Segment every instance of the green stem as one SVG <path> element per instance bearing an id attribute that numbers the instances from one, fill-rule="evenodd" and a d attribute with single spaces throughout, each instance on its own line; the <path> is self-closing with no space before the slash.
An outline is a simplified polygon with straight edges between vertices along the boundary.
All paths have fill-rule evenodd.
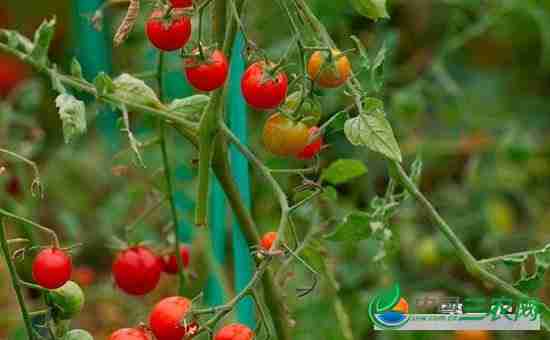
<path id="1" fill-rule="evenodd" d="M 19 282 L 19 278 L 14 265 L 11 259 L 8 246 L 5 231 L 5 227 L 2 219 L 0 222 L 0 242 L 3 254 L 10 273 L 11 278 L 13 287 L 15 291 L 17 300 L 19 305 L 26 329 L 29 340 L 34 340 L 35 338 L 33 330 L 30 316 L 27 310 Z"/>
<path id="2" fill-rule="evenodd" d="M 169 201 L 171 215 L 173 222 L 174 244 L 174 255 L 176 258 L 178 277 L 178 294 L 183 295 L 185 288 L 185 276 L 183 262 L 180 250 L 180 240 L 178 230 L 178 216 L 174 201 L 172 182 L 172 173 L 167 148 L 165 127 L 166 123 L 159 118 L 159 129 L 160 147 L 162 155 L 162 159 L 166 184 L 167 197 Z M 159 96 L 161 103 L 164 99 L 164 52 L 159 51 L 157 77 Z"/>
<path id="3" fill-rule="evenodd" d="M 469 251 L 447 223 L 428 200 L 420 191 L 406 173 L 401 164 L 392 160 L 390 164 L 393 170 L 393 174 L 400 183 L 404 186 L 405 190 L 411 194 L 426 210 L 431 218 L 454 247 L 458 256 L 465 265 L 467 271 L 473 276 L 492 283 L 502 291 L 507 293 L 516 298 L 526 300 L 531 298 L 520 291 L 510 284 L 501 279 L 481 266 L 475 258 Z M 550 325 L 549 320 L 542 319 L 541 322 L 546 329 L 550 329 Z"/>
<path id="4" fill-rule="evenodd" d="M 53 247 L 60 248 L 60 243 L 57 234 L 51 229 L 41 225 L 37 223 L 27 219 L 0 208 L 0 215 L 2 215 L 6 217 L 12 218 L 21 222 L 27 224 L 44 232 L 50 235 L 52 239 L 53 243 Z"/>
<path id="5" fill-rule="evenodd" d="M 196 134 L 198 128 L 197 124 L 169 111 L 167 109 L 138 104 L 132 101 L 114 94 L 108 94 L 98 95 L 97 91 L 93 84 L 81 79 L 74 78 L 74 77 L 59 73 L 55 69 L 49 68 L 33 60 L 25 54 L 0 42 L 0 50 L 12 55 L 34 67 L 37 71 L 51 77 L 56 76 L 60 82 L 75 89 L 92 95 L 102 102 L 119 106 L 125 105 L 129 111 L 139 113 L 155 116 L 174 122 L 178 123 L 178 127 L 186 132 L 190 137 Z"/>

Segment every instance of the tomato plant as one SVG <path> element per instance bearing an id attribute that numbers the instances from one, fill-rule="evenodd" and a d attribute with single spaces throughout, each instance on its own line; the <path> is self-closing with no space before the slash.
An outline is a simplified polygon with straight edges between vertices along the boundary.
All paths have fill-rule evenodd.
<path id="1" fill-rule="evenodd" d="M 190 300 L 183 297 L 175 296 L 166 298 L 158 302 L 153 308 L 149 317 L 149 324 L 153 333 L 158 340 L 174 340 L 181 339 L 187 336 L 192 336 L 197 326 L 191 323 L 186 325 L 183 321 L 188 313 L 190 312 L 192 304 Z"/>
<path id="2" fill-rule="evenodd" d="M 205 60 L 201 60 L 200 54 L 198 50 L 196 50 L 193 57 L 187 59 L 184 63 L 184 71 L 190 84 L 195 88 L 202 91 L 212 91 L 222 86 L 226 81 L 228 73 L 228 61 L 224 54 L 219 50 L 215 50 L 209 55 L 205 57 Z"/>
<path id="3" fill-rule="evenodd" d="M 129 294 L 134 295 L 143 295 L 148 293 L 155 289 L 159 281 L 162 268 L 159 258 L 148 248 L 143 246 L 136 246 L 124 250 L 118 253 L 112 265 L 112 271 L 115 282 L 120 289 Z"/>
<path id="4" fill-rule="evenodd" d="M 148 21 L 146 27 L 147 36 L 153 45 L 157 48 L 164 51 L 173 51 L 182 48 L 188 41 L 191 35 L 192 28 L 190 19 L 185 16 L 181 15 L 179 17 L 175 14 L 167 14 L 160 10 L 155 10 Z"/>
<path id="5" fill-rule="evenodd" d="M 288 81 L 287 76 L 284 72 L 275 70 L 275 66 L 262 62 L 256 62 L 248 67 L 242 77 L 241 84 L 242 93 L 247 103 L 254 108 L 261 110 L 267 110 L 276 108 L 283 103 L 286 97 L 288 88 Z"/>
<path id="6" fill-rule="evenodd" d="M 41 286 L 50 289 L 55 289 L 61 287 L 70 279 L 72 270 L 72 262 L 70 257 L 63 250 L 55 248 L 46 248 L 38 253 L 33 262 L 32 269 L 32 274 L 35 281 Z"/>
<path id="7" fill-rule="evenodd" d="M 317 155 L 321 150 L 323 146 L 323 139 L 321 135 L 312 141 L 303 148 L 297 155 L 298 159 L 303 159 L 305 160 L 310 159 Z M 320 131 L 318 127 L 310 127 L 309 132 L 310 140 L 314 136 Z"/>
<path id="8" fill-rule="evenodd" d="M 124 328 L 118 330 L 114 332 L 109 336 L 109 340 L 150 340 L 150 338 L 144 329 L 140 328 Z"/>
<path id="9" fill-rule="evenodd" d="M 18 303 L 28 340 L 90 340 L 92 332 L 101 335 L 123 326 L 109 336 L 110 340 L 167 340 L 202 339 L 229 340 L 317 338 L 352 340 L 383 335 L 372 333 L 373 307 L 385 309 L 392 318 L 417 312 L 407 301 L 421 288 L 439 297 L 462 293 L 501 294 L 523 301 L 540 296 L 541 326 L 550 330 L 546 288 L 550 246 L 544 245 L 549 164 L 545 144 L 547 117 L 539 114 L 500 117 L 505 112 L 541 111 L 548 106 L 544 85 L 548 74 L 547 46 L 531 36 L 546 36 L 545 15 L 548 9 L 532 2 L 495 4 L 394 2 L 368 0 L 332 1 L 278 0 L 275 7 L 239 0 L 167 0 L 151 1 L 104 1 L 99 7 L 75 12 L 86 24 L 81 43 L 104 42 L 84 35 L 109 36 L 106 23 L 121 20 L 113 36 L 114 67 L 94 67 L 95 56 L 84 54 L 70 61 L 51 47 L 57 19 L 46 19 L 30 38 L 14 30 L 0 29 L 0 156 L 0 181 L 7 194 L 0 197 L 0 242 L 7 268 L 0 276 L 9 278 L 15 294 L 6 305 Z M 475 45 L 487 43 L 514 62 L 501 61 L 511 72 L 480 71 Z M 514 49 L 508 39 L 513 26 L 528 30 L 528 25 L 505 25 L 515 10 L 533 18 L 538 30 Z M 465 331 L 441 335 L 445 339 L 492 339 L 489 332 Z M 534 66 L 524 62 L 531 49 L 543 55 Z M 389 284 L 398 280 L 390 294 L 377 295 L 375 289 Z M 177 67 L 197 93 L 182 97 L 186 90 Z M 527 88 L 532 92 L 524 101 L 513 97 Z M 33 260 L 31 281 L 24 260 Z M 385 22 L 371 25 L 357 15 Z M 91 334 L 70 325 L 90 325 Z M 417 44 L 421 36 L 429 36 L 429 44 Z M 73 48 L 88 53 L 87 45 Z M 243 323 L 225 324 L 231 318 Z"/>
<path id="10" fill-rule="evenodd" d="M 177 273 L 178 269 L 177 259 L 175 254 L 171 254 L 171 255 L 163 257 L 162 262 L 163 260 L 163 271 L 170 274 L 174 274 Z M 183 266 L 186 268 L 189 266 L 190 258 L 190 252 L 189 247 L 185 246 L 180 246 L 180 254 Z"/>
<path id="11" fill-rule="evenodd" d="M 276 155 L 281 156 L 292 156 L 297 154 L 303 150 L 308 144 L 309 136 L 310 136 L 308 127 L 303 123 L 293 121 L 282 114 L 276 113 L 269 117 L 264 126 L 263 133 L 263 143 L 267 150 Z"/>
<path id="12" fill-rule="evenodd" d="M 307 68 L 310 78 L 317 82 L 318 85 L 324 88 L 334 88 L 343 85 L 349 78 L 351 74 L 351 65 L 347 57 L 340 51 L 336 49 L 331 49 L 330 54 L 328 57 L 321 51 L 317 51 L 312 54 L 309 60 Z"/>
<path id="13" fill-rule="evenodd" d="M 268 232 L 262 236 L 260 243 L 261 248 L 266 251 L 269 251 L 277 237 L 277 233 L 275 232 Z"/>
<path id="14" fill-rule="evenodd" d="M 254 333 L 251 329 L 244 325 L 240 324 L 231 324 L 226 326 L 225 326 L 218 331 L 214 337 L 214 340 L 254 340 Z"/>

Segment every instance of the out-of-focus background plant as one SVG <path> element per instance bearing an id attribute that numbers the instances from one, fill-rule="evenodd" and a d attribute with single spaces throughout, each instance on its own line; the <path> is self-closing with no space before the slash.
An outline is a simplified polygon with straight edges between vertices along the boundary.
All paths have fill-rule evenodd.
<path id="1" fill-rule="evenodd" d="M 391 18 L 373 22 L 358 14 L 347 1 L 313 0 L 309 2 L 342 50 L 355 47 L 349 35 L 357 35 L 370 52 L 384 49 L 383 86 L 373 83 L 371 89 L 385 100 L 388 115 L 407 162 L 421 157 L 423 168 L 420 186 L 478 259 L 544 247 L 550 240 L 550 2 L 530 0 L 483 1 L 435 0 L 388 1 Z M 15 59 L 0 52 L 0 147 L 15 151 L 37 162 L 46 191 L 43 201 L 31 198 L 32 169 L 7 157 L 0 158 L 0 206 L 56 228 L 66 243 L 85 243 L 74 252 L 75 279 L 86 292 L 86 307 L 75 323 L 101 339 L 114 330 L 144 319 L 150 306 L 171 287 L 165 277 L 156 293 L 141 299 L 127 297 L 114 288 L 110 273 L 113 252 L 106 247 L 114 234 L 124 234 L 124 226 L 154 203 L 149 188 L 162 178 L 152 178 L 133 163 L 131 152 L 118 152 L 98 133 L 95 115 L 89 114 L 89 133 L 69 146 L 65 144 L 49 80 L 34 74 L 31 69 Z M 390 222 L 392 237 L 382 248 L 376 239 L 342 245 L 328 242 L 328 266 L 339 289 L 336 293 L 334 284 L 323 279 L 318 290 L 306 297 L 291 299 L 292 318 L 296 321 L 296 339 L 345 339 L 332 298 L 337 293 L 350 319 L 350 329 L 356 339 L 451 339 L 455 333 L 374 333 L 367 315 L 367 302 L 381 282 L 398 281 L 410 302 L 425 294 L 436 296 L 489 296 L 494 288 L 470 277 L 450 245 L 413 200 L 408 200 Z M 388 179 L 384 161 L 377 155 L 351 146 L 342 134 L 330 133 L 325 138 L 330 147 L 323 153 L 324 166 L 344 157 L 364 161 L 369 172 L 347 184 L 337 185 L 323 198 L 327 208 L 314 216 L 308 206 L 301 208 L 296 223 L 299 234 L 328 217 L 341 218 L 354 209 L 366 210 L 374 196 L 383 196 Z M 73 23 L 81 18 L 91 18 L 94 13 L 74 13 L 74 0 L 25 2 L 5 0 L 0 3 L 0 28 L 15 29 L 30 35 L 45 17 L 57 15 L 58 25 L 50 57 L 63 68 L 79 50 L 79 37 Z M 273 56 L 282 56 L 292 36 L 290 28 L 280 24 L 286 19 L 275 1 L 249 2 L 244 19 L 249 35 Z M 113 71 L 140 72 L 153 68 L 156 55 L 145 38 L 143 14 L 125 46 L 112 50 Z M 22 330 L 6 267 L 0 263 L 0 338 L 19 339 Z M 263 231 L 273 230 L 278 222 L 278 206 L 263 180 L 253 177 L 253 213 Z M 179 165 L 177 187 L 182 196 L 187 193 L 189 228 L 192 220 L 192 200 L 196 183 L 195 152 L 183 143 L 176 151 Z M 136 237 L 160 241 L 169 207 L 163 207 L 135 227 Z M 273 158 L 261 146 L 259 133 L 265 117 L 250 112 L 250 146 L 273 165 L 287 168 L 300 163 Z M 337 112 L 352 102 L 341 92 L 327 92 L 322 95 L 323 112 Z M 203 288 L 208 274 L 204 259 L 193 257 L 191 267 L 197 276 L 189 288 L 189 297 Z M 110 38 L 125 12 L 125 5 L 109 7 L 102 27 Z M 180 97 L 187 91 L 180 74 L 180 61 L 176 57 L 168 62 L 175 85 L 169 92 Z M 529 292 L 550 304 L 550 282 L 546 272 Z M 491 334 L 494 339 L 547 338 L 546 333 L 498 333 Z M 299 287 L 310 282 L 307 273 L 297 270 L 289 281 L 289 287 Z M 498 268 L 499 273 L 514 283 L 521 274 L 520 269 Z M 159 155 L 155 152 L 143 153 L 145 164 L 158 164 Z M 33 234 L 10 222 L 9 232 Z M 141 140 L 147 140 L 147 128 L 134 131 Z M 523 269 L 532 275 L 535 265 L 528 261 Z M 360 74 L 361 80 L 368 85 L 370 74 Z M 193 247 L 205 247 L 202 242 L 193 242 Z M 26 264 L 19 271 L 30 275 Z M 351 56 L 357 66 L 359 57 Z M 127 147 L 120 137 L 121 149 Z"/>

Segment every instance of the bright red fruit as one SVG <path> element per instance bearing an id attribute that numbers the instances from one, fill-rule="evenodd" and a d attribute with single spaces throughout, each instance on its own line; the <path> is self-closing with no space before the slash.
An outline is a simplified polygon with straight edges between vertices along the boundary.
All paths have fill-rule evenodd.
<path id="1" fill-rule="evenodd" d="M 260 245 L 263 250 L 268 251 L 271 249 L 273 243 L 277 238 L 277 233 L 275 232 L 269 232 L 265 234 L 264 234 L 261 240 L 260 241 Z"/>
<path id="2" fill-rule="evenodd" d="M 5 97 L 18 85 L 29 76 L 29 69 L 27 65 L 20 61 L 16 58 L 5 54 L 0 54 L 0 97 Z"/>
<path id="3" fill-rule="evenodd" d="M 193 4 L 193 0 L 170 0 L 171 6 L 174 8 L 184 8 L 191 7 Z"/>
<path id="4" fill-rule="evenodd" d="M 224 54 L 219 50 L 215 50 L 211 55 L 206 57 L 206 60 L 201 60 L 198 51 L 194 51 L 196 57 L 188 58 L 184 63 L 184 67 L 187 78 L 190 84 L 197 89 L 203 91 L 212 91 L 222 86 L 227 79 L 228 71 L 228 61 Z"/>
<path id="5" fill-rule="evenodd" d="M 246 326 L 241 324 L 235 323 L 236 324 L 231 324 L 224 327 L 217 332 L 213 340 L 250 340 L 254 339 L 254 333 L 251 329 Z"/>
<path id="6" fill-rule="evenodd" d="M 268 67 L 265 62 L 257 62 L 248 67 L 243 76 L 241 82 L 241 87 L 243 95 L 247 103 L 254 108 L 264 110 L 277 108 L 286 98 L 288 87 L 288 79 L 285 73 L 279 70 L 276 75 L 270 75 Z"/>
<path id="7" fill-rule="evenodd" d="M 174 274 L 178 272 L 177 264 L 177 260 L 175 254 L 171 254 L 167 259 L 165 258 L 164 260 L 163 271 L 170 274 Z M 180 248 L 180 252 L 183 264 L 183 266 L 187 268 L 189 266 L 190 258 L 190 252 L 188 247 L 186 246 L 181 246 Z"/>
<path id="8" fill-rule="evenodd" d="M 62 250 L 55 248 L 48 248 L 39 252 L 33 261 L 32 272 L 33 277 L 37 284 L 48 289 L 55 289 L 64 285 L 71 278 L 72 267 L 71 258 Z"/>
<path id="9" fill-rule="evenodd" d="M 304 148 L 301 152 L 297 154 L 297 158 L 302 159 L 304 160 L 313 158 L 313 157 L 319 153 L 323 145 L 323 139 L 321 135 L 320 137 L 313 141 Z M 316 127 L 310 127 L 309 132 L 310 136 L 312 136 L 318 132 L 320 128 Z"/>
<path id="10" fill-rule="evenodd" d="M 118 330 L 114 332 L 109 336 L 108 340 L 150 340 L 149 336 L 147 334 L 143 329 L 137 328 L 124 328 Z"/>
<path id="11" fill-rule="evenodd" d="M 188 41 L 191 35 L 191 22 L 189 18 L 180 14 L 175 13 L 168 18 L 163 18 L 163 11 L 159 10 L 155 10 L 148 21 L 146 27 L 146 32 L 149 39 L 154 46 L 163 51 L 173 51 L 182 48 Z"/>
<path id="12" fill-rule="evenodd" d="M 120 289 L 129 294 L 134 295 L 143 295 L 148 293 L 156 287 L 159 281 L 161 272 L 161 264 L 158 258 L 149 248 L 141 246 L 129 248 L 118 253 L 112 266 L 112 270 L 116 284 Z"/>
<path id="13" fill-rule="evenodd" d="M 198 326 L 195 323 L 185 326 L 181 323 L 191 308 L 191 300 L 184 297 L 176 296 L 163 299 L 155 305 L 149 317 L 149 325 L 157 340 L 181 340 L 186 336 L 191 336 Z"/>

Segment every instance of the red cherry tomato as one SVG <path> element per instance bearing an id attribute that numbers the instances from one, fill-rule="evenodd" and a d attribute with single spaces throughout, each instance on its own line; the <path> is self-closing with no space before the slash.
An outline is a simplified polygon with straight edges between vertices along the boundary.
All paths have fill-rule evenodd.
<path id="1" fill-rule="evenodd" d="M 324 65 L 328 62 L 328 58 L 324 54 L 324 52 L 318 51 L 312 54 L 308 63 L 307 68 L 308 73 L 311 79 L 316 81 L 319 86 L 325 88 L 332 88 L 339 87 L 347 81 L 351 75 L 351 65 L 347 57 L 338 50 L 336 49 L 331 50 L 332 64 L 330 65 Z"/>
<path id="2" fill-rule="evenodd" d="M 248 67 L 243 76 L 241 82 L 241 87 L 243 95 L 247 103 L 254 108 L 261 110 L 273 109 L 278 107 L 286 98 L 288 87 L 288 79 L 285 73 L 281 71 L 277 72 L 277 74 L 273 76 L 269 74 L 266 63 L 262 62 L 257 62 Z"/>
<path id="3" fill-rule="evenodd" d="M 112 270 L 116 284 L 120 289 L 129 294 L 134 295 L 143 295 L 148 293 L 156 287 L 159 281 L 161 272 L 161 265 L 158 258 L 149 248 L 141 246 L 137 246 L 125 250 L 118 253 L 112 266 Z"/>
<path id="4" fill-rule="evenodd" d="M 313 157 L 319 153 L 323 145 L 323 139 L 321 135 L 320 137 L 313 141 L 309 144 L 301 151 L 297 154 L 297 158 L 305 160 L 313 158 Z M 316 127 L 311 127 L 309 130 L 309 135 L 312 136 L 318 132 L 320 128 Z"/>
<path id="5" fill-rule="evenodd" d="M 32 270 L 33 279 L 41 286 L 48 289 L 55 289 L 64 285 L 71 278 L 72 267 L 71 258 L 62 250 L 55 248 L 48 248 L 39 252 L 33 261 Z"/>
<path id="6" fill-rule="evenodd" d="M 227 79 L 228 71 L 228 61 L 224 54 L 219 50 L 215 50 L 211 55 L 206 58 L 206 60 L 202 60 L 198 57 L 198 51 L 193 52 L 197 55 L 197 57 L 187 59 L 184 63 L 184 67 L 187 78 L 190 84 L 197 89 L 203 91 L 212 91 L 222 86 Z"/>
<path id="7" fill-rule="evenodd" d="M 193 0 L 170 0 L 171 6 L 174 8 L 184 8 L 191 7 L 193 4 Z"/>
<path id="8" fill-rule="evenodd" d="M 295 122 L 283 115 L 276 113 L 269 117 L 264 126 L 262 138 L 264 146 L 272 153 L 279 156 L 294 156 L 304 149 L 307 146 L 309 138 L 309 130 L 307 126 L 300 122 Z"/>
<path id="9" fill-rule="evenodd" d="M 96 273 L 94 269 L 86 266 L 78 266 L 73 272 L 73 280 L 82 286 L 88 286 L 92 285 L 95 280 L 96 276 Z"/>
<path id="10" fill-rule="evenodd" d="M 193 323 L 186 326 L 182 325 L 181 321 L 185 318 L 186 314 L 191 310 L 191 300 L 184 297 L 176 296 L 163 299 L 155 305 L 149 317 L 149 325 L 157 340 L 181 340 L 186 336 L 192 335 L 197 328 L 197 325 Z"/>
<path id="11" fill-rule="evenodd" d="M 246 326 L 241 324 L 235 323 L 236 324 L 231 324 L 224 327 L 217 332 L 213 340 L 250 340 L 254 339 L 254 333 L 251 329 Z"/>
<path id="12" fill-rule="evenodd" d="M 271 249 L 273 243 L 277 238 L 277 233 L 275 232 L 269 232 L 265 234 L 264 234 L 261 240 L 260 241 L 260 245 L 263 250 L 268 251 Z"/>
<path id="13" fill-rule="evenodd" d="M 148 21 L 146 27 L 146 32 L 149 39 L 154 46 L 163 51 L 173 51 L 182 48 L 188 41 L 191 35 L 191 22 L 189 18 L 181 15 L 177 18 L 174 17 L 174 13 L 170 18 L 164 19 L 162 10 L 155 10 Z"/>
<path id="14" fill-rule="evenodd" d="M 29 67 L 25 64 L 16 58 L 9 55 L 0 54 L 0 97 L 5 97 L 16 87 L 29 76 Z"/>
<path id="15" fill-rule="evenodd" d="M 143 329 L 139 328 L 124 328 L 118 330 L 114 332 L 109 336 L 108 340 L 150 340 L 150 339 L 147 333 Z"/>
<path id="16" fill-rule="evenodd" d="M 177 259 L 174 253 L 167 258 L 164 259 L 164 262 L 163 271 L 170 274 L 174 274 L 178 272 L 177 263 Z M 183 265 L 186 269 L 189 265 L 190 259 L 190 252 L 188 247 L 186 246 L 181 246 L 180 249 L 181 258 L 183 263 Z"/>

